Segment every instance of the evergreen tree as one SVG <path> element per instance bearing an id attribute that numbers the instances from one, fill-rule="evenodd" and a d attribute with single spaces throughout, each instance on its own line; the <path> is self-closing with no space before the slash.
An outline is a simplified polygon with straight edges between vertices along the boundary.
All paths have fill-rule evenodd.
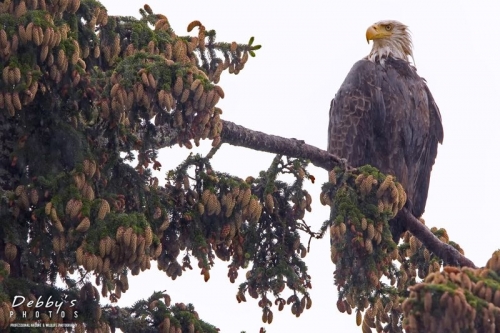
<path id="1" fill-rule="evenodd" d="M 273 322 L 273 302 L 281 312 L 287 305 L 296 317 L 313 304 L 308 292 L 312 283 L 304 261 L 307 251 L 298 231 L 303 230 L 310 238 L 320 238 L 330 229 L 332 260 L 335 264 L 335 282 L 339 289 L 338 310 L 349 313 L 355 310 L 357 322 L 365 333 L 376 327 L 377 331 L 457 331 L 457 327 L 469 332 L 494 330 L 496 320 L 500 320 L 500 253 L 495 253 L 486 268 L 478 269 L 460 253 L 460 246 L 450 241 L 445 230 L 434 228 L 430 231 L 404 209 L 405 191 L 395 180 L 368 166 L 352 170 L 336 157 L 297 140 L 284 139 L 252 131 L 221 119 L 222 111 L 217 105 L 225 93 L 218 83 L 223 72 L 238 74 L 259 48 L 251 37 L 248 43 L 216 42 L 216 32 L 195 21 L 189 24 L 187 36 L 176 35 L 165 15 L 155 14 L 147 4 L 140 12 L 141 18 L 110 16 L 97 0 L 4 0 L 0 5 L 0 185 L 0 327 L 7 329 L 12 322 L 23 322 L 22 313 L 26 311 L 29 320 L 37 319 L 26 302 L 55 302 L 39 311 L 42 323 L 76 323 L 75 332 L 114 332 L 116 327 L 126 332 L 217 332 L 216 328 L 200 319 L 192 305 L 172 304 L 169 295 L 160 291 L 130 307 L 102 306 L 99 298 L 106 297 L 115 303 L 128 288 L 128 278 L 150 268 L 153 261 L 174 280 L 196 264 L 207 281 L 215 258 L 230 262 L 228 276 L 234 282 L 241 269 L 250 267 L 237 291 L 237 300 L 243 303 L 248 295 L 259 300 L 263 322 Z M 268 169 L 245 179 L 212 169 L 211 159 L 223 142 L 278 154 Z M 306 171 L 309 161 L 329 171 L 329 182 L 322 187 L 321 203 L 332 206 L 332 214 L 319 231 L 314 232 L 303 220 L 313 201 L 302 183 L 316 180 Z M 168 172 L 165 186 L 151 172 L 160 169 L 158 149 L 177 144 L 190 150 L 202 140 L 211 140 L 213 148 L 206 156 L 190 155 L 174 170 Z M 400 244 L 393 243 L 387 221 L 397 214 L 405 215 L 409 230 Z M 278 177 L 285 173 L 296 179 L 290 185 Z M 58 275 L 66 285 L 62 288 L 55 285 Z"/>

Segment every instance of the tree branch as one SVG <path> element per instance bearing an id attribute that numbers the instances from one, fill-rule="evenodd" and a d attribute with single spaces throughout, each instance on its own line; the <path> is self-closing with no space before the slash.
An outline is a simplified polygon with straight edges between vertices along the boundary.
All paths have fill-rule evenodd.
<path id="1" fill-rule="evenodd" d="M 402 217 L 407 229 L 424 244 L 427 249 L 431 251 L 444 261 L 446 264 L 454 266 L 465 266 L 475 268 L 477 268 L 472 261 L 464 256 L 456 249 L 450 245 L 439 240 L 429 229 L 429 228 L 422 223 L 414 216 L 409 212 L 407 208 L 404 208 L 398 212 L 398 217 Z"/>
<path id="2" fill-rule="evenodd" d="M 310 160 L 312 164 L 328 171 L 332 170 L 336 166 L 341 166 L 344 160 L 340 158 L 314 146 L 307 144 L 303 140 L 290 139 L 268 134 L 261 132 L 252 130 L 228 121 L 223 121 L 223 128 L 221 134 L 222 142 L 237 146 L 249 148 L 254 150 L 306 159 Z"/>
<path id="3" fill-rule="evenodd" d="M 304 158 L 310 160 L 312 164 L 328 171 L 332 170 L 335 166 L 346 167 L 344 160 L 323 150 L 305 143 L 304 141 L 295 139 L 289 139 L 252 130 L 228 121 L 223 121 L 223 129 L 221 133 L 222 142 L 255 150 L 298 158 Z M 404 207 L 398 214 L 401 218 L 407 229 L 414 235 L 431 251 L 450 265 L 466 266 L 475 268 L 475 264 L 450 245 L 442 242 L 423 224 Z"/>

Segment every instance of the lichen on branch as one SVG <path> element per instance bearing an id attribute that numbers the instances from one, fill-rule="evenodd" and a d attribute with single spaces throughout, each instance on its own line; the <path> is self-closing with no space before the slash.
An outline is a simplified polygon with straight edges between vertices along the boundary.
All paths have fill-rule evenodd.
<path id="1" fill-rule="evenodd" d="M 329 172 L 329 182 L 325 184 L 320 198 L 322 203 L 331 206 L 331 219 L 324 224 L 323 228 L 330 227 L 332 261 L 335 265 L 334 277 L 339 293 L 337 304 L 339 311 L 350 313 L 355 309 L 357 326 L 362 325 L 363 332 L 369 332 L 375 327 L 377 331 L 402 332 L 403 327 L 400 319 L 403 313 L 399 300 L 408 297 L 408 289 L 430 274 L 440 271 L 443 260 L 430 250 L 408 230 L 403 235 L 403 240 L 399 245 L 394 242 L 391 226 L 406 203 L 406 194 L 402 186 L 390 175 L 385 175 L 367 164 L 354 170 L 342 169 L 338 167 Z M 457 244 L 450 242 L 446 230 L 434 228 L 430 230 L 442 243 L 455 245 L 457 251 L 463 252 Z M 425 222 L 421 218 L 419 224 Z"/>

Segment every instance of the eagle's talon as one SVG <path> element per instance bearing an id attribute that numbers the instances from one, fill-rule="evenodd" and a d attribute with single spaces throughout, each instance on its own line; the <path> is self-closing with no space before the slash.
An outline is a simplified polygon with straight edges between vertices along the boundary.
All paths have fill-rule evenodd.
<path id="1" fill-rule="evenodd" d="M 349 165 L 347 159 L 343 158 L 340 158 L 339 161 L 339 166 L 343 172 L 343 173 L 347 173 L 348 169 L 349 169 Z"/>

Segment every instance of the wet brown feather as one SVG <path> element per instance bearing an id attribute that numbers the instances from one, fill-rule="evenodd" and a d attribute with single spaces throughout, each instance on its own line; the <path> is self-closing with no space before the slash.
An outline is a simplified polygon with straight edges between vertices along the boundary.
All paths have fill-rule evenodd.
<path id="1" fill-rule="evenodd" d="M 417 218 L 424 213 L 429 186 L 431 172 L 437 153 L 437 145 L 443 141 L 443 131 L 440 113 L 424 79 L 416 73 L 416 69 L 405 60 L 388 57 L 382 64 L 364 59 L 357 62 L 350 71 L 331 104 L 328 138 L 328 151 L 347 160 L 353 166 L 372 165 L 385 173 L 394 175 L 406 190 L 408 198 L 407 206 Z"/>

